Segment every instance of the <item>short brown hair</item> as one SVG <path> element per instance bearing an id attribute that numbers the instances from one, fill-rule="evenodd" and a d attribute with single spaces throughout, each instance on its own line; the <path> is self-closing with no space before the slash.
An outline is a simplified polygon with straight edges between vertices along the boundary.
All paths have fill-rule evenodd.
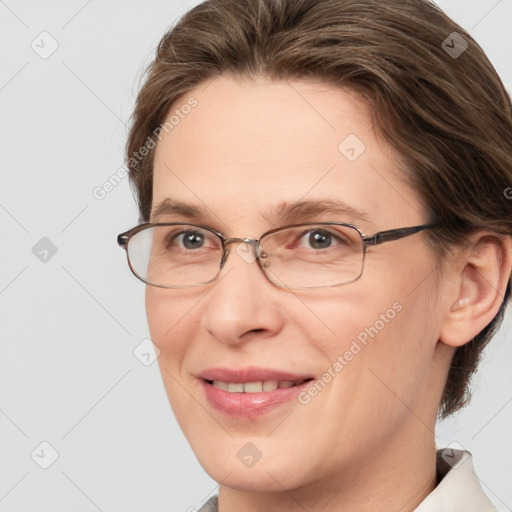
<path id="1" fill-rule="evenodd" d="M 468 33 L 427 0 L 209 0 L 191 9 L 164 36 L 158 45 L 156 57 L 146 70 L 145 82 L 137 98 L 126 150 L 126 161 L 135 190 L 142 220 L 149 220 L 152 198 L 152 173 L 155 139 L 171 108 L 180 98 L 199 84 L 222 74 L 232 74 L 247 78 L 265 77 L 276 80 L 311 79 L 355 90 L 370 106 L 379 133 L 398 151 L 406 165 L 404 177 L 418 193 L 430 217 L 426 222 L 439 221 L 441 226 L 426 235 L 439 262 L 449 245 L 462 244 L 467 235 L 480 227 L 507 235 L 512 234 L 512 204 L 506 192 L 512 184 L 512 108 L 510 99 L 498 75 L 481 48 Z M 444 418 L 467 404 L 470 399 L 469 382 L 480 360 L 482 351 L 501 323 L 510 293 L 510 279 L 498 315 L 485 329 L 455 352 L 440 405 L 440 417 Z"/>

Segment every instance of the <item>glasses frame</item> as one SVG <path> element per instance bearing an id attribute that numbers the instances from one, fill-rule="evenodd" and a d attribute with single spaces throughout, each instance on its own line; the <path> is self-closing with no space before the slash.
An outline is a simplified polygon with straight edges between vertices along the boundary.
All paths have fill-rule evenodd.
<path id="1" fill-rule="evenodd" d="M 135 276 L 146 284 L 160 288 L 169 289 L 194 288 L 207 285 L 216 280 L 222 269 L 230 252 L 229 245 L 236 243 L 245 243 L 251 245 L 255 252 L 255 258 L 261 271 L 270 282 L 279 288 L 295 290 L 306 290 L 342 286 L 356 281 L 362 276 L 364 268 L 367 247 L 379 245 L 386 242 L 398 240 L 417 233 L 424 230 L 438 226 L 439 223 L 426 224 L 380 231 L 372 235 L 367 235 L 359 228 L 353 224 L 338 222 L 311 222 L 288 225 L 266 231 L 257 239 L 250 237 L 239 238 L 235 237 L 227 237 L 221 233 L 209 227 L 198 224 L 183 222 L 153 223 L 148 222 L 136 226 L 118 235 L 117 240 L 118 245 L 125 250 L 129 267 L 131 271 Z M 332 285 L 323 285 L 312 287 L 290 287 L 274 281 L 267 273 L 261 260 L 265 259 L 266 255 L 261 246 L 261 241 L 268 236 L 287 229 L 308 226 L 342 226 L 354 229 L 361 237 L 363 248 L 361 271 L 358 276 L 350 281 Z M 130 260 L 128 249 L 128 245 L 131 238 L 140 232 L 150 228 L 162 226 L 175 226 L 177 225 L 190 226 L 199 228 L 210 232 L 220 239 L 223 251 L 218 271 L 214 278 L 206 282 L 192 285 L 159 285 L 146 280 L 136 272 Z"/>

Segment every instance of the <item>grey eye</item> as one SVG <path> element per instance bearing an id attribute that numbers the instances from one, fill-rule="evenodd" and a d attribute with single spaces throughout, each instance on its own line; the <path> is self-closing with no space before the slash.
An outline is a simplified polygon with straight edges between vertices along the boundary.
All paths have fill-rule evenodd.
<path id="1" fill-rule="evenodd" d="M 315 249 L 324 249 L 329 247 L 332 243 L 332 235 L 324 231 L 316 230 L 309 233 L 308 241 L 310 246 Z"/>
<path id="2" fill-rule="evenodd" d="M 203 247 L 205 240 L 204 235 L 196 231 L 188 231 L 180 235 L 182 244 L 183 244 L 184 248 L 189 249 L 195 249 Z"/>

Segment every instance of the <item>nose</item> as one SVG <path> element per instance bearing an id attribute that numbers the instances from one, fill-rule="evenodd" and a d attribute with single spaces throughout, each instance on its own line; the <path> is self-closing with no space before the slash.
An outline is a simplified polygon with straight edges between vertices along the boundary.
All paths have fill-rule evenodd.
<path id="1" fill-rule="evenodd" d="M 248 239 L 233 240 L 224 262 L 221 271 L 211 290 L 204 299 L 208 301 L 201 319 L 201 327 L 219 341 L 228 344 L 239 344 L 251 339 L 263 339 L 272 337 L 280 332 L 284 324 L 282 301 L 286 299 L 287 293 L 271 284 L 261 271 L 255 258 L 254 243 Z"/>

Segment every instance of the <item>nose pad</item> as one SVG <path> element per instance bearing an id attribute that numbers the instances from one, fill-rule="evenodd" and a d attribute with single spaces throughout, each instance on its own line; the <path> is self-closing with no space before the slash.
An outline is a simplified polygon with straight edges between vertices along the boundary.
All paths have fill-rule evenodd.
<path id="1" fill-rule="evenodd" d="M 272 283 L 276 284 L 268 277 L 266 269 L 271 263 L 267 260 L 268 255 L 261 246 L 259 240 L 249 237 L 244 238 L 234 238 L 225 240 L 224 245 L 224 252 L 221 259 L 220 268 L 221 272 L 231 252 L 226 246 L 236 243 L 235 252 L 244 262 L 249 264 L 256 262 L 263 276 Z"/>
<path id="2" fill-rule="evenodd" d="M 233 238 L 225 240 L 224 245 L 225 248 L 232 244 L 236 244 L 235 252 L 247 263 L 251 263 L 255 261 L 258 257 L 258 251 L 259 241 L 250 237 L 242 238 Z M 222 269 L 230 253 L 230 249 L 225 249 L 223 256 L 222 256 L 220 268 Z"/>
<path id="3" fill-rule="evenodd" d="M 250 238 L 245 238 L 236 246 L 235 251 L 246 263 L 253 263 L 257 259 L 258 255 L 258 241 L 254 239 Z"/>

